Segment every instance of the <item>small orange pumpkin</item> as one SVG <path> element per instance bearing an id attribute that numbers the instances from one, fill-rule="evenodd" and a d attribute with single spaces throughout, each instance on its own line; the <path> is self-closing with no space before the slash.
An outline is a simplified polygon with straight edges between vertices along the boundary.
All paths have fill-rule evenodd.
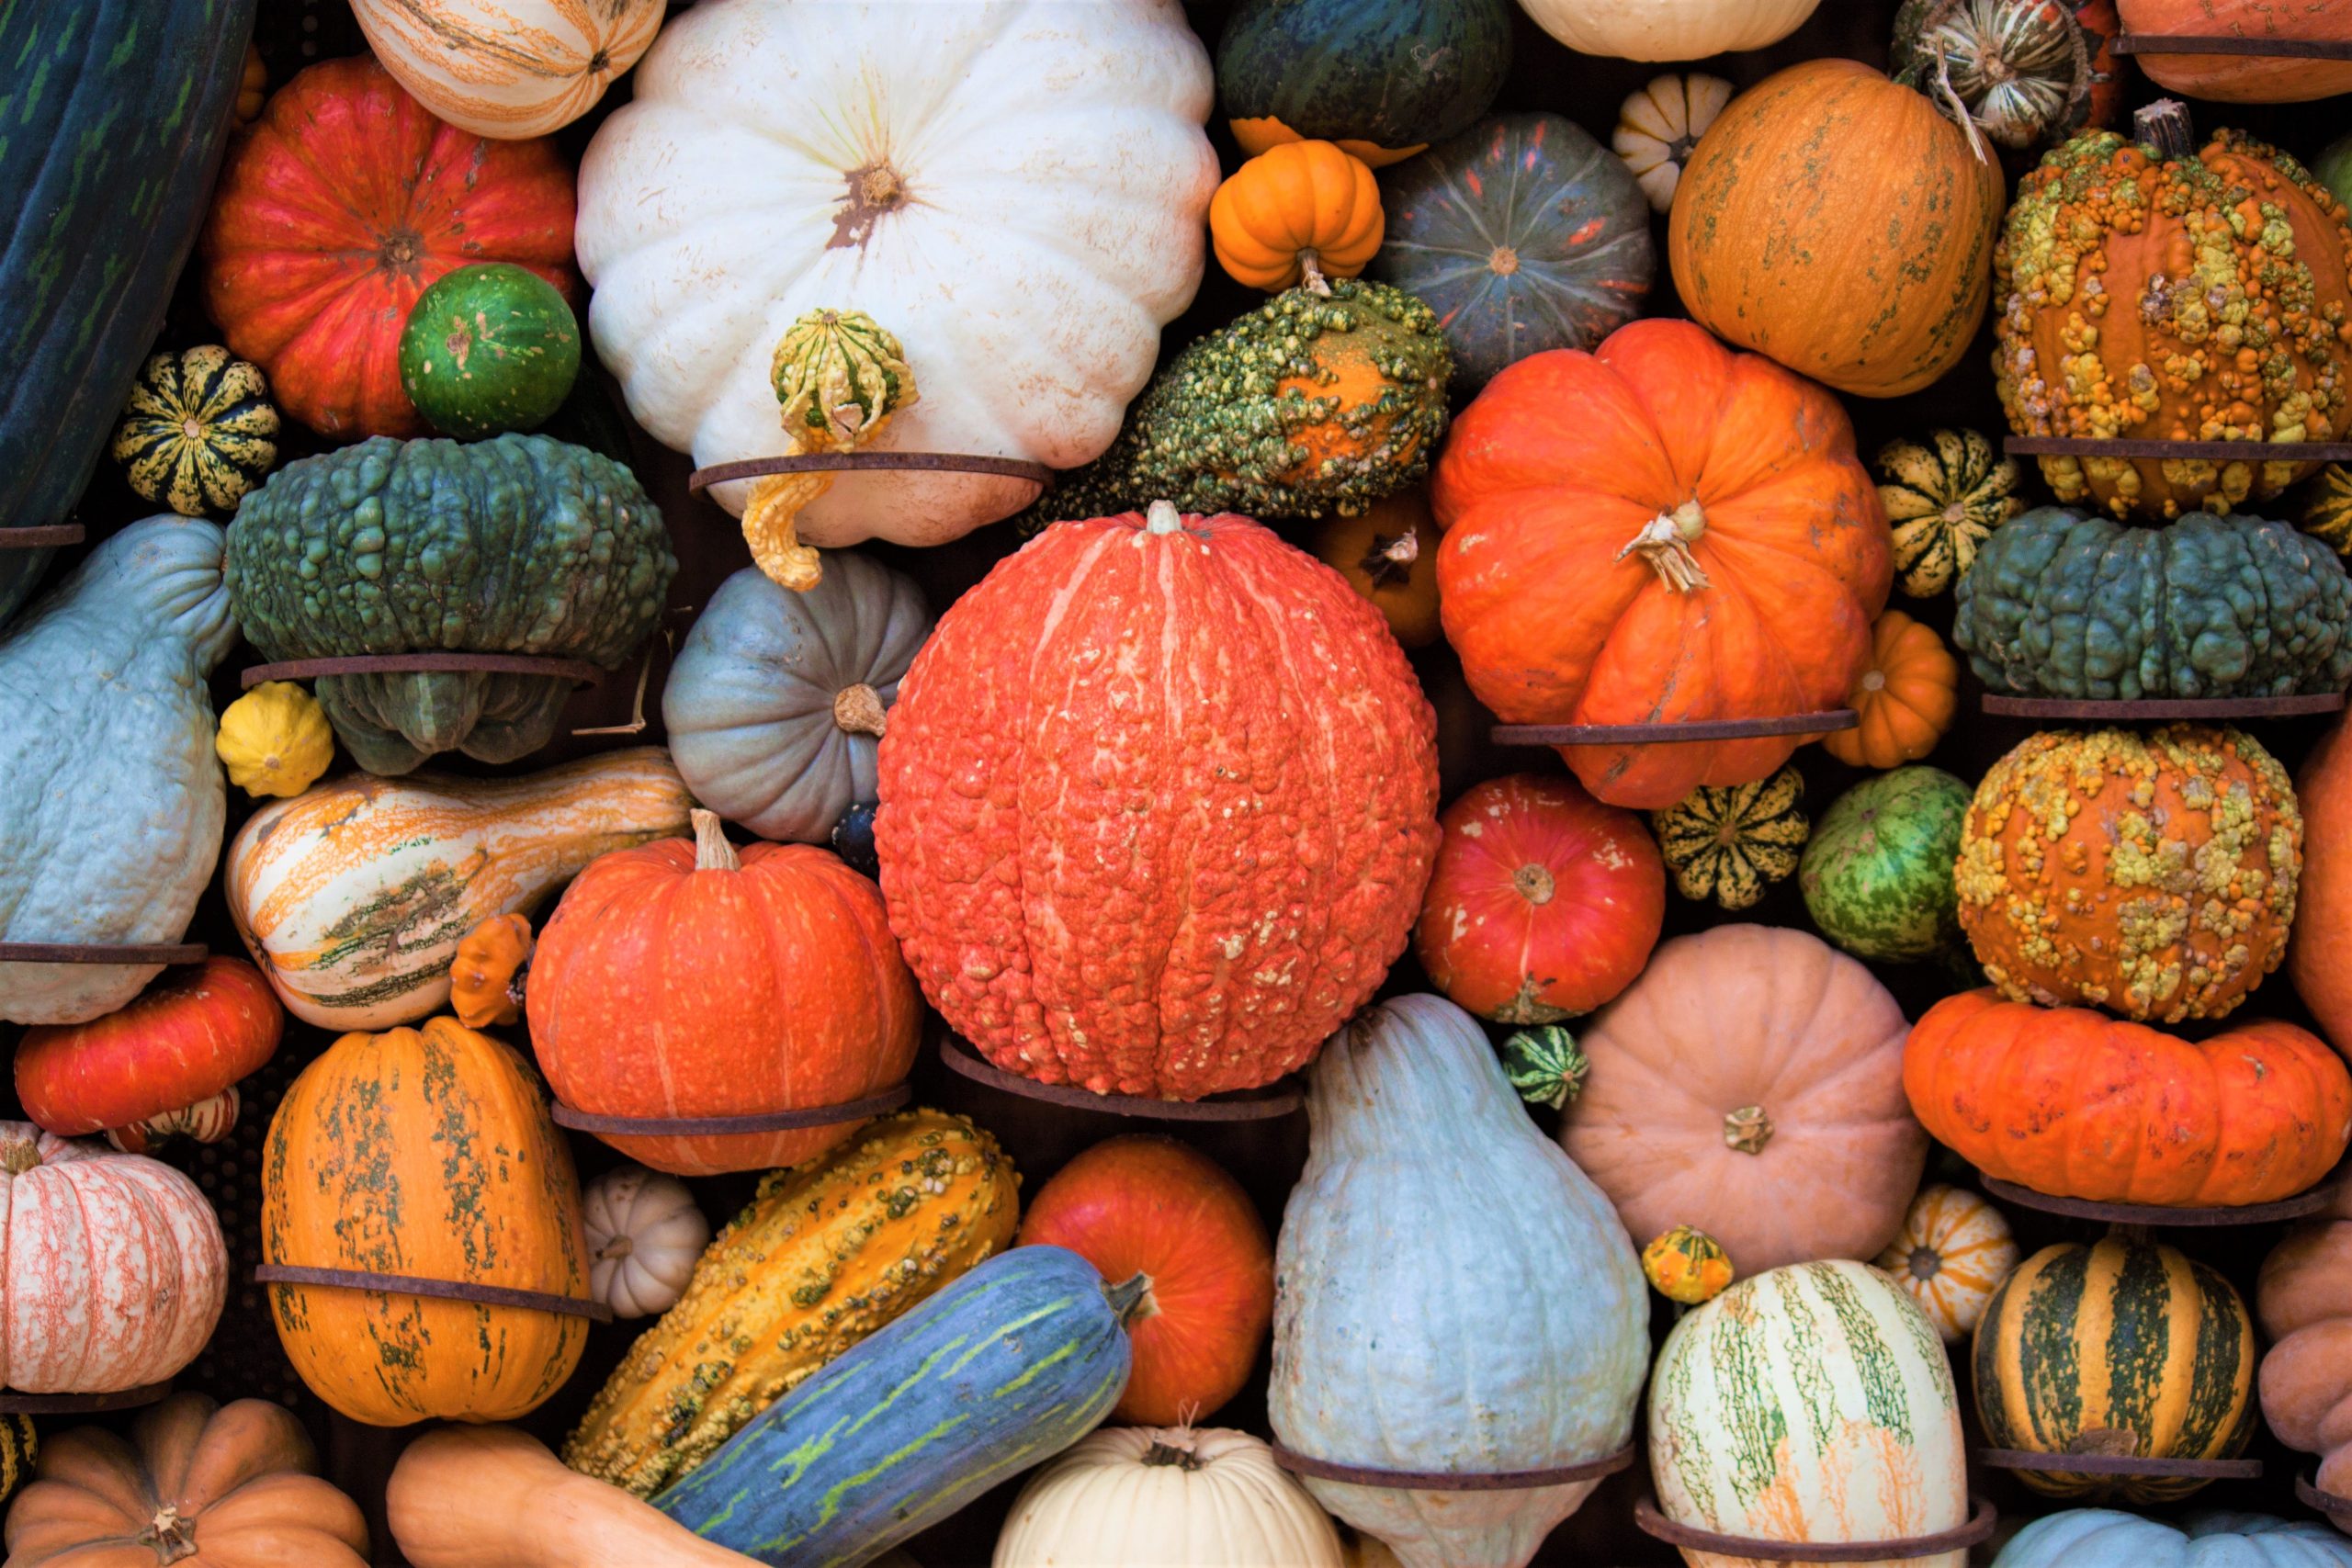
<path id="1" fill-rule="evenodd" d="M 1859 728 L 1829 734 L 1822 739 L 1823 750 L 1847 764 L 1886 770 L 1928 756 L 1955 720 L 1959 671 L 1957 660 L 1932 628 L 1898 610 L 1887 610 L 1872 624 L 1871 654 L 1846 703 L 1860 716 Z"/>
<path id="2" fill-rule="evenodd" d="M 483 920 L 460 941 L 450 971 L 452 1010 L 465 1028 L 476 1030 L 515 1023 L 523 1017 L 523 976 L 535 946 L 529 920 L 522 914 L 509 912 Z"/>
<path id="3" fill-rule="evenodd" d="M 1340 572 L 1353 591 L 1381 610 L 1399 645 L 1410 650 L 1435 643 L 1441 629 L 1436 563 L 1440 540 L 1424 487 L 1417 486 L 1374 502 L 1354 516 L 1334 513 L 1319 526 L 1311 547 L 1317 558 Z"/>
<path id="4" fill-rule="evenodd" d="M 1366 164 L 1329 141 L 1303 141 L 1277 144 L 1248 161 L 1216 189 L 1210 207 L 1211 236 L 1219 264 L 1239 282 L 1274 294 L 1304 283 L 1319 292 L 1326 291 L 1326 276 L 1357 276 L 1378 251 L 1385 229 L 1376 180 Z"/>

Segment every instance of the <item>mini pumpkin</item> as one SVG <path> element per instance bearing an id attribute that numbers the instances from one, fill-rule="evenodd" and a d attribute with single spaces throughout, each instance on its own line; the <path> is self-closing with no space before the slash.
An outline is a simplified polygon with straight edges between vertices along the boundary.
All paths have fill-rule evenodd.
<path id="1" fill-rule="evenodd" d="M 1508 1079 L 1525 1103 L 1562 1110 L 1577 1096 L 1589 1071 L 1589 1062 L 1571 1032 L 1564 1026 L 1554 1024 L 1515 1031 L 1501 1046 L 1501 1059 Z"/>
<path id="2" fill-rule="evenodd" d="M 664 1312 L 678 1302 L 712 1236 L 711 1227 L 684 1184 L 673 1177 L 629 1163 L 607 1171 L 584 1187 L 582 1203 L 582 1221 L 590 1264 L 590 1292 L 622 1319 L 636 1319 Z"/>
<path id="3" fill-rule="evenodd" d="M 262 370 L 217 345 L 204 345 L 176 353 L 159 353 L 148 359 L 135 381 L 111 447 L 113 458 L 126 466 L 129 485 L 143 499 L 191 518 L 233 512 L 241 499 L 265 478 L 277 460 L 279 419 Z"/>
<path id="4" fill-rule="evenodd" d="M 2026 502 L 2018 492 L 2021 476 L 2016 461 L 2000 456 L 1990 440 L 1977 431 L 1937 429 L 1923 441 L 1896 440 L 1881 448 L 1875 463 L 1881 480 L 1877 490 L 1892 525 L 1895 569 L 1901 592 L 1915 599 L 1944 593 L 1972 565 L 1978 547 L 1992 531 L 2024 511 Z"/>
<path id="5" fill-rule="evenodd" d="M 1993 1204 L 1974 1192 L 1942 1183 L 1922 1187 L 1907 1210 L 1902 1230 L 1874 1262 L 1913 1300 L 1947 1344 L 1965 1340 L 1982 1317 L 1996 1289 L 2020 1259 L 2020 1252 L 2006 1217 Z"/>
<path id="6" fill-rule="evenodd" d="M 1377 183 L 1367 164 L 1328 141 L 1278 142 L 1247 162 L 1217 188 L 1209 209 L 1210 231 L 1216 259 L 1238 282 L 1274 294 L 1303 283 L 1311 290 L 1328 294 L 1328 276 L 1358 276 L 1379 248 L 1385 224 Z"/>
<path id="7" fill-rule="evenodd" d="M 1441 630 L 1436 560 L 1441 536 L 1432 517 L 1425 487 L 1418 485 L 1378 501 L 1352 514 L 1333 512 L 1317 528 L 1312 547 L 1314 555 L 1340 572 L 1353 591 L 1380 609 L 1400 646 L 1412 650 L 1436 642 Z"/>
<path id="8" fill-rule="evenodd" d="M 1948 92 L 1984 134 L 2005 148 L 2022 149 L 2080 129 L 2090 113 L 2096 70 L 2091 47 L 2076 17 L 2065 5 L 2048 0 L 1905 0 L 1895 22 L 1893 58 L 1897 81 L 1926 86 L 1941 97 Z"/>
<path id="9" fill-rule="evenodd" d="M 1651 1286 L 1668 1300 L 1688 1307 L 1713 1299 L 1734 1281 L 1734 1266 L 1723 1246 L 1705 1233 L 1689 1225 L 1677 1225 L 1650 1241 L 1640 1256 L 1644 1273 Z"/>
<path id="10" fill-rule="evenodd" d="M 1959 663 L 1933 629 L 1900 611 L 1888 609 L 1873 623 L 1871 656 L 1847 701 L 1860 721 L 1854 729 L 1830 733 L 1822 739 L 1823 750 L 1849 765 L 1887 770 L 1927 756 L 1951 726 L 1957 712 Z"/>
<path id="11" fill-rule="evenodd" d="M 1669 211 L 1684 168 L 1700 140 L 1735 94 L 1734 85 L 1719 77 L 1700 73 L 1660 75 L 1623 101 L 1611 147 L 1633 174 L 1655 212 Z"/>
<path id="12" fill-rule="evenodd" d="M 1724 910 L 1747 909 L 1761 899 L 1768 886 L 1795 873 L 1811 827 L 1802 807 L 1804 782 L 1793 764 L 1758 783 L 1727 786 L 1701 786 L 1679 805 L 1651 814 L 1661 853 L 1682 897 L 1698 901 L 1712 899 Z"/>
<path id="13" fill-rule="evenodd" d="M 334 734 L 320 703 L 300 685 L 291 682 L 273 681 L 261 683 L 232 703 L 220 715 L 214 748 L 232 782 L 253 797 L 291 797 L 309 788 L 333 763 Z"/>

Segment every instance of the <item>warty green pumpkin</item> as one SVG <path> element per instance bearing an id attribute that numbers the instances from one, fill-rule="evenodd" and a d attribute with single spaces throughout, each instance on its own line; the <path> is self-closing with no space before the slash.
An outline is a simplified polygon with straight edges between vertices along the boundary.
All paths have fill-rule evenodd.
<path id="1" fill-rule="evenodd" d="M 156 354 L 142 367 L 116 431 L 110 454 L 126 468 L 129 484 L 142 499 L 190 517 L 233 511 L 245 493 L 262 481 L 277 460 L 279 420 L 261 369 L 217 345 L 203 345 L 175 354 Z"/>

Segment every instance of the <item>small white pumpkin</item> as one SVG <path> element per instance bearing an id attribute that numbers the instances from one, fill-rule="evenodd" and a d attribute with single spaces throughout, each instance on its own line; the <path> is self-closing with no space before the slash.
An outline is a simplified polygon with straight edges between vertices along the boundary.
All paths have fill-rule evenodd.
<path id="1" fill-rule="evenodd" d="M 551 133 L 587 112 L 649 47 L 662 23 L 665 0 L 357 0 L 351 6 L 378 60 L 427 109 L 445 121 L 486 139 L 525 139 Z"/>
<path id="2" fill-rule="evenodd" d="M 1948 1185 L 1931 1184 L 1922 1188 L 1912 1201 L 1900 1233 L 1875 1262 L 1917 1304 L 1946 1343 L 1958 1343 L 1971 1335 L 1999 1283 L 2019 1262 L 2020 1253 L 2007 1221 L 1993 1204 L 1975 1193 Z"/>
<path id="3" fill-rule="evenodd" d="M 1154 1568 L 1343 1568 L 1346 1560 L 1333 1523 L 1301 1485 L 1275 1465 L 1270 1447 L 1255 1436 L 1228 1429 L 1121 1427 L 1096 1430 L 1037 1472 L 1018 1495 L 997 1542 L 992 1568 L 1047 1568 L 1080 1564 L 1150 1565 Z"/>
<path id="4" fill-rule="evenodd" d="M 588 1184 L 582 1194 L 582 1218 L 591 1260 L 591 1294 L 625 1320 L 663 1313 L 679 1300 L 713 1233 L 683 1181 L 630 1163 L 607 1171 Z"/>
<path id="5" fill-rule="evenodd" d="M 1682 171 L 1700 140 L 1735 94 L 1734 85 L 1719 77 L 1694 73 L 1660 75 L 1623 100 L 1611 147 L 1632 173 L 1656 212 L 1669 211 Z"/>
<path id="6" fill-rule="evenodd" d="M 1521 0 L 1521 7 L 1549 34 L 1574 51 L 1586 54 L 1644 61 L 1702 60 L 1722 53 L 1758 49 L 1781 40 L 1802 26 L 1816 9 L 1821 0 Z"/>

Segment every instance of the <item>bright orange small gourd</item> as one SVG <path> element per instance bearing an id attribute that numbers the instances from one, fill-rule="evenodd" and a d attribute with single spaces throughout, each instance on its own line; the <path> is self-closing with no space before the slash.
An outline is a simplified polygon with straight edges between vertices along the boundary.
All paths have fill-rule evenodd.
<path id="1" fill-rule="evenodd" d="M 1826 735 L 1821 742 L 1826 752 L 1850 765 L 1888 770 L 1928 756 L 1953 723 L 1957 708 L 1958 662 L 1933 629 L 1900 611 L 1889 609 L 1872 625 L 1871 658 L 1847 702 L 1859 715 L 1859 728 Z"/>
<path id="2" fill-rule="evenodd" d="M 1273 294 L 1300 284 L 1320 289 L 1326 276 L 1357 276 L 1378 250 L 1385 229 L 1377 183 L 1366 164 L 1329 141 L 1302 141 L 1276 144 L 1247 162 L 1219 186 L 1210 206 L 1211 236 L 1218 261 L 1238 282 Z"/>

